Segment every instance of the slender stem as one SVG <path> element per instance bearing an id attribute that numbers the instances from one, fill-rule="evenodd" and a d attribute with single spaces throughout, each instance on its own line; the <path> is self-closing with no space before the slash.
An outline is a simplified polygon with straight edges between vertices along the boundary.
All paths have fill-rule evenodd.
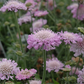
<path id="1" fill-rule="evenodd" d="M 21 51 L 23 52 L 22 44 L 21 39 L 20 31 L 17 19 L 16 12 L 15 15 L 16 23 L 18 34 L 19 32 L 19 42 L 21 46 Z"/>
<path id="2" fill-rule="evenodd" d="M 4 82 L 3 84 L 5 84 L 5 79 Z"/>
<path id="3" fill-rule="evenodd" d="M 7 27 L 9 32 L 13 41 L 14 41 L 14 39 L 11 31 L 8 25 Z"/>
<path id="4" fill-rule="evenodd" d="M 67 84 L 69 84 L 68 75 L 68 71 L 67 74 Z"/>
<path id="5" fill-rule="evenodd" d="M 44 64 L 43 73 L 42 84 L 46 83 L 45 82 L 46 72 L 46 51 L 44 49 Z"/>
<path id="6" fill-rule="evenodd" d="M 44 0 L 41 0 L 40 9 L 41 9 L 43 1 Z"/>

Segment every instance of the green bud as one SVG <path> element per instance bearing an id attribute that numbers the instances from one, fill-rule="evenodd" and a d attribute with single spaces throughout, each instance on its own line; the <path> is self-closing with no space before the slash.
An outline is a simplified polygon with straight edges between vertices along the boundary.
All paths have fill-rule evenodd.
<path id="1" fill-rule="evenodd" d="M 4 24 L 6 26 L 8 26 L 10 24 L 7 20 Z"/>
<path id="2" fill-rule="evenodd" d="M 12 53 L 14 51 L 10 49 L 8 52 L 8 53 Z"/>
<path id="3" fill-rule="evenodd" d="M 84 34 L 84 28 L 82 27 L 78 27 L 78 30 L 82 33 Z"/>
<path id="4" fill-rule="evenodd" d="M 33 4 L 31 3 L 27 3 L 26 6 L 27 7 L 31 6 Z"/>
<path id="5" fill-rule="evenodd" d="M 17 48 L 20 48 L 20 44 L 15 44 L 16 49 Z"/>
<path id="6" fill-rule="evenodd" d="M 64 2 L 61 2 L 57 5 L 60 6 L 64 6 Z"/>
<path id="7" fill-rule="evenodd" d="M 17 51 L 16 53 L 18 56 L 22 56 L 23 54 L 21 51 Z"/>
<path id="8" fill-rule="evenodd" d="M 68 68 L 63 68 L 62 70 L 68 72 L 72 70 Z"/>
<path id="9" fill-rule="evenodd" d="M 43 28 L 49 28 L 49 25 L 44 25 Z"/>
<path id="10" fill-rule="evenodd" d="M 15 24 L 11 24 L 10 27 L 15 27 Z"/>

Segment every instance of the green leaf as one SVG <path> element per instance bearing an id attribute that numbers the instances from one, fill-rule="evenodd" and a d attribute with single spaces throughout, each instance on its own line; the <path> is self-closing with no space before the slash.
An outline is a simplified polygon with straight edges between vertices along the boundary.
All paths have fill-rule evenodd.
<path id="1" fill-rule="evenodd" d="M 60 84 L 58 82 L 53 79 L 54 84 Z"/>

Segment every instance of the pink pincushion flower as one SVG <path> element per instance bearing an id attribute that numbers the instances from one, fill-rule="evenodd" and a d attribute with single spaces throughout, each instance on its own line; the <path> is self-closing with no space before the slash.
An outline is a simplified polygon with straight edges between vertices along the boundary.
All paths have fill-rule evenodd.
<path id="1" fill-rule="evenodd" d="M 79 73 L 79 69 L 75 67 L 70 68 L 72 69 L 69 74 L 70 75 L 76 74 L 77 76 Z"/>
<path id="2" fill-rule="evenodd" d="M 35 20 L 36 19 L 32 18 L 32 16 L 26 14 L 22 16 L 18 19 L 18 24 L 21 25 L 23 24 L 21 23 L 25 23 L 30 22 Z"/>
<path id="3" fill-rule="evenodd" d="M 64 64 L 60 62 L 57 58 L 53 58 L 47 61 L 46 62 L 46 70 L 48 70 L 48 72 L 54 71 L 57 72 L 61 69 L 63 69 Z"/>
<path id="4" fill-rule="evenodd" d="M 24 3 L 22 3 L 17 0 L 10 0 L 4 5 L 2 6 L 4 7 L 1 7 L 0 11 L 5 12 L 6 10 L 11 11 L 17 12 L 19 10 L 27 10 L 27 8 Z"/>
<path id="5" fill-rule="evenodd" d="M 16 78 L 18 80 L 25 80 L 30 78 L 35 75 L 33 74 L 36 74 L 37 70 L 33 69 L 28 70 L 28 69 L 23 70 L 23 69 L 17 73 Z"/>
<path id="6" fill-rule="evenodd" d="M 78 8 L 78 3 L 74 3 L 67 7 L 68 10 L 75 10 L 73 9 Z"/>
<path id="7" fill-rule="evenodd" d="M 38 20 L 33 22 L 32 26 L 33 28 L 33 32 L 38 30 L 42 28 L 42 26 L 46 24 L 47 22 L 48 21 L 44 19 L 40 19 Z M 29 29 L 32 30 L 32 28 Z"/>
<path id="8" fill-rule="evenodd" d="M 80 72 L 79 70 L 79 74 L 77 79 L 77 82 L 81 84 L 84 84 L 84 65 L 83 68 Z"/>
<path id="9" fill-rule="evenodd" d="M 19 71 L 19 67 L 17 67 L 17 63 L 14 61 L 9 60 L 5 59 L 2 59 L 2 61 L 0 61 L 0 79 L 2 80 L 6 80 L 4 79 L 9 80 L 9 78 L 13 79 L 13 76 L 11 75 L 15 74 L 16 75 Z"/>
<path id="10" fill-rule="evenodd" d="M 48 51 L 56 48 L 55 47 L 55 46 L 59 46 L 61 43 L 60 39 L 61 39 L 59 35 L 58 34 L 51 31 L 52 30 L 45 29 L 47 30 L 44 29 L 37 32 L 34 32 L 34 34 L 29 35 L 27 40 L 28 46 L 27 47 L 28 49 L 35 48 L 36 50 L 40 48 L 41 49 Z"/>
<path id="11" fill-rule="evenodd" d="M 78 56 L 82 54 L 84 55 L 84 36 L 82 36 L 82 42 L 81 40 L 75 43 L 71 44 L 70 51 L 71 51 L 75 52 L 74 56 Z"/>
<path id="12" fill-rule="evenodd" d="M 43 16 L 47 15 L 49 13 L 46 11 L 36 11 L 34 14 L 34 16 L 40 17 Z"/>
<path id="13" fill-rule="evenodd" d="M 70 65 L 66 65 L 65 68 L 67 68 L 71 69 L 71 66 Z"/>
<path id="14" fill-rule="evenodd" d="M 46 2 L 45 6 L 49 8 L 47 9 L 53 10 L 55 6 L 55 9 L 57 7 L 55 1 L 53 5 L 53 2 L 54 0 L 50 0 L 46 1 Z"/>
<path id="15" fill-rule="evenodd" d="M 65 31 L 63 34 L 63 32 L 59 33 L 61 37 L 64 41 L 66 44 L 76 43 L 78 41 L 82 41 L 82 40 L 81 36 L 76 33 L 73 33 Z"/>
<path id="16" fill-rule="evenodd" d="M 31 84 L 41 84 L 41 81 L 39 80 L 32 80 L 28 82 Z"/>

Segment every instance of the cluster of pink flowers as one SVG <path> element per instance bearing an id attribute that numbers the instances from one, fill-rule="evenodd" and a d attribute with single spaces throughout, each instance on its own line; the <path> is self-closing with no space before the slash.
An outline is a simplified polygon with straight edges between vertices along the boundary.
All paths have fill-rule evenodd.
<path id="1" fill-rule="evenodd" d="M 34 13 L 34 17 L 35 16 L 39 17 L 44 16 L 48 14 L 49 13 L 45 10 L 46 11 L 37 11 Z"/>
<path id="2" fill-rule="evenodd" d="M 23 70 L 23 69 L 17 73 L 16 78 L 18 80 L 23 80 L 31 78 L 31 77 L 35 75 L 33 74 L 36 74 L 37 70 L 33 69 L 28 70 L 28 69 Z"/>
<path id="3" fill-rule="evenodd" d="M 44 30 L 46 29 L 44 29 L 37 32 L 34 32 L 34 34 L 28 35 L 28 39 L 27 40 L 28 46 L 27 47 L 28 49 L 35 48 L 37 50 L 38 49 L 42 49 L 48 51 L 56 48 L 55 47 L 55 46 L 59 46 L 61 43 L 60 39 L 62 38 L 56 33 L 55 33 L 52 31 L 48 29 Z"/>
<path id="4" fill-rule="evenodd" d="M 8 78 L 13 79 L 13 74 L 15 74 L 16 75 L 19 71 L 19 67 L 17 67 L 17 63 L 14 61 L 9 60 L 5 59 L 2 59 L 2 61 L 0 61 L 0 79 L 2 80 L 6 80 L 4 79 L 8 80 L 10 79 Z"/>
<path id="5" fill-rule="evenodd" d="M 32 23 L 33 31 L 33 32 L 41 29 L 43 25 L 45 25 L 47 22 L 48 21 L 44 19 L 40 19 L 38 20 L 37 20 Z M 29 29 L 32 31 L 32 28 Z"/>
<path id="6" fill-rule="evenodd" d="M 7 3 L 0 8 L 0 11 L 4 12 L 8 10 L 8 11 L 12 11 L 17 12 L 19 10 L 27 10 L 27 8 L 24 3 L 20 2 L 17 0 L 9 0 Z"/>
<path id="7" fill-rule="evenodd" d="M 50 60 L 46 61 L 46 70 L 48 70 L 48 72 L 54 71 L 57 72 L 61 69 L 63 69 L 64 64 L 60 62 L 57 58 L 51 58 L 53 59 L 48 59 Z"/>
<path id="8" fill-rule="evenodd" d="M 79 76 L 78 74 L 77 82 L 81 84 L 84 84 L 84 66 L 82 70 L 83 71 L 79 71 Z"/>
<path id="9" fill-rule="evenodd" d="M 59 33 L 61 37 L 62 41 L 63 39 L 65 43 L 68 44 L 75 43 L 79 41 L 83 41 L 82 40 L 81 36 L 76 33 L 73 33 L 65 31 L 63 34 L 63 32 Z"/>
<path id="10" fill-rule="evenodd" d="M 74 56 L 78 56 L 82 54 L 84 55 L 84 36 L 82 36 L 82 40 L 79 41 L 75 43 L 71 44 L 70 51 L 71 51 L 75 52 Z"/>

